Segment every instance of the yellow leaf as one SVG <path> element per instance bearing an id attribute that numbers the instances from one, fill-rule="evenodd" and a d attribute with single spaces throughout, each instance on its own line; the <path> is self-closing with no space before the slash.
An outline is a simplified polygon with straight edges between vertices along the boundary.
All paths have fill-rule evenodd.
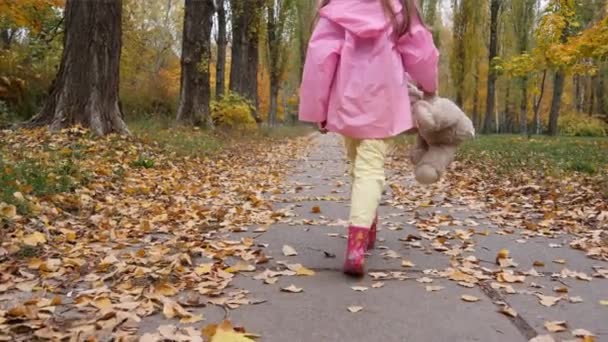
<path id="1" fill-rule="evenodd" d="M 401 266 L 404 267 L 414 267 L 415 265 L 414 263 L 408 260 L 402 260 Z"/>
<path id="2" fill-rule="evenodd" d="M 63 228 L 59 230 L 65 235 L 67 241 L 70 242 L 74 242 L 76 239 L 76 233 L 75 231 Z"/>
<path id="3" fill-rule="evenodd" d="M 600 305 L 607 306 L 608 306 L 608 300 L 601 300 L 599 301 Z"/>
<path id="4" fill-rule="evenodd" d="M 106 297 L 101 297 L 103 298 L 98 298 L 93 300 L 92 304 L 100 310 L 100 311 L 105 312 L 112 310 L 113 306 L 113 305 L 110 299 Z"/>
<path id="5" fill-rule="evenodd" d="M 36 246 L 39 244 L 44 244 L 47 242 L 46 237 L 45 235 L 39 232 L 35 232 L 23 238 L 23 243 L 29 246 Z"/>
<path id="6" fill-rule="evenodd" d="M 170 284 L 163 282 L 164 283 L 157 284 L 154 288 L 154 293 L 158 295 L 166 296 L 168 297 L 173 296 L 179 292 L 179 290 Z"/>
<path id="7" fill-rule="evenodd" d="M 15 217 L 17 215 L 17 211 L 15 206 L 14 205 L 10 205 L 3 202 L 1 203 L 0 204 L 0 217 L 11 219 Z"/>
<path id="8" fill-rule="evenodd" d="M 248 337 L 243 333 L 237 332 L 229 321 L 225 321 L 213 329 L 209 329 L 212 333 L 210 341 L 213 342 L 253 342 L 254 340 Z M 207 331 L 207 328 L 204 330 Z"/>
<path id="9" fill-rule="evenodd" d="M 252 272 L 256 270 L 255 266 L 242 262 L 236 262 L 238 263 L 233 266 L 228 268 L 224 271 L 231 273 L 246 272 Z"/>
<path id="10" fill-rule="evenodd" d="M 213 263 L 205 263 L 207 264 L 202 264 L 195 268 L 194 272 L 198 275 L 200 276 L 205 274 L 209 274 L 211 272 L 213 265 Z"/>

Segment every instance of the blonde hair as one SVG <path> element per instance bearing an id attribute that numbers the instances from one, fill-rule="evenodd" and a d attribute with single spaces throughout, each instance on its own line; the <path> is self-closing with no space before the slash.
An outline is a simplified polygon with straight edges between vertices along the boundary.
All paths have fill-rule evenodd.
<path id="1" fill-rule="evenodd" d="M 420 21 L 424 24 L 423 20 L 420 15 L 416 0 L 400 0 L 402 4 L 402 20 L 399 20 L 399 14 L 394 11 L 391 0 L 378 0 L 382 2 L 382 5 L 387 15 L 389 15 L 394 27 L 395 34 L 399 37 L 408 32 L 410 28 L 413 15 L 416 15 Z M 331 0 L 320 0 L 319 3 L 315 20 L 313 22 L 313 29 L 319 18 L 319 10 L 329 4 Z"/>

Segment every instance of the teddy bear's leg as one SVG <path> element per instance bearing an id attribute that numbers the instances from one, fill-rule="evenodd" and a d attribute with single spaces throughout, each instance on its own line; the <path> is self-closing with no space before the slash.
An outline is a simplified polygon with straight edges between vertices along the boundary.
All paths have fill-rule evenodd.
<path id="1" fill-rule="evenodd" d="M 428 151 L 424 154 L 419 163 L 416 164 L 415 175 L 418 182 L 422 184 L 431 184 L 439 181 L 445 172 L 445 171 L 454 158 L 457 150 L 457 146 L 447 145 L 431 145 Z"/>
<path id="2" fill-rule="evenodd" d="M 417 135 L 416 138 L 416 144 L 410 152 L 410 160 L 415 166 L 419 163 L 423 156 L 428 150 L 429 146 L 423 138 L 419 135 Z"/>

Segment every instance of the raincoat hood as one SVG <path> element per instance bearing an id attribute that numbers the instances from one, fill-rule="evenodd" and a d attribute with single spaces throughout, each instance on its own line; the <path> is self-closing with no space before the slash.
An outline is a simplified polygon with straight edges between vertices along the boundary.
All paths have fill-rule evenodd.
<path id="1" fill-rule="evenodd" d="M 319 12 L 321 16 L 339 25 L 351 33 L 363 38 L 368 38 L 377 36 L 387 31 L 392 24 L 391 18 L 387 14 L 380 0 L 332 0 L 329 4 L 322 8 Z M 392 0 L 392 6 L 395 13 L 399 13 L 403 9 L 400 0 Z"/>

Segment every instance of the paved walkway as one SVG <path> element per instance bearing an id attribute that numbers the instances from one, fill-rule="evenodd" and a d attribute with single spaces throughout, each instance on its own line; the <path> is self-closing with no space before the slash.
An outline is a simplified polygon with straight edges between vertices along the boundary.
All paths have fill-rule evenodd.
<path id="1" fill-rule="evenodd" d="M 568 240 L 550 240 L 536 237 L 523 239 L 520 234 L 503 234 L 500 229 L 490 226 L 483 214 L 465 206 L 457 200 L 441 207 L 430 205 L 409 205 L 393 201 L 389 190 L 381 209 L 380 243 L 368 259 L 369 275 L 359 280 L 346 277 L 341 272 L 345 241 L 345 222 L 348 212 L 348 182 L 340 141 L 337 136 L 321 136 L 306 159 L 298 162 L 296 169 L 286 188 L 291 193 L 278 197 L 276 206 L 293 215 L 262 233 L 232 233 L 231 238 L 255 237 L 257 243 L 271 259 L 269 263 L 258 266 L 255 272 L 239 274 L 233 282 L 234 287 L 247 290 L 255 305 L 247 305 L 227 311 L 211 306 L 203 310 L 208 323 L 228 317 L 234 324 L 261 335 L 260 341 L 526 341 L 540 335 L 549 334 L 544 323 L 551 321 L 566 321 L 563 332 L 551 334 L 556 341 L 577 340 L 572 333 L 578 328 L 596 334 L 595 341 L 608 341 L 608 307 L 601 304 L 608 296 L 607 263 L 593 260 L 568 246 Z M 278 276 L 275 284 L 264 284 L 264 269 L 280 271 L 299 263 L 314 272 L 312 276 Z M 403 170 L 390 178 L 401 191 L 420 186 L 413 183 L 409 171 Z M 508 249 L 512 258 L 502 262 L 518 264 L 503 275 L 494 260 L 501 249 Z M 419 203 L 427 203 L 437 196 L 444 198 L 449 194 L 427 192 Z M 300 294 L 280 290 L 291 285 L 303 289 Z M 284 256 L 285 244 L 294 248 L 298 255 Z M 153 330 L 158 326 L 151 321 L 144 324 Z"/>

